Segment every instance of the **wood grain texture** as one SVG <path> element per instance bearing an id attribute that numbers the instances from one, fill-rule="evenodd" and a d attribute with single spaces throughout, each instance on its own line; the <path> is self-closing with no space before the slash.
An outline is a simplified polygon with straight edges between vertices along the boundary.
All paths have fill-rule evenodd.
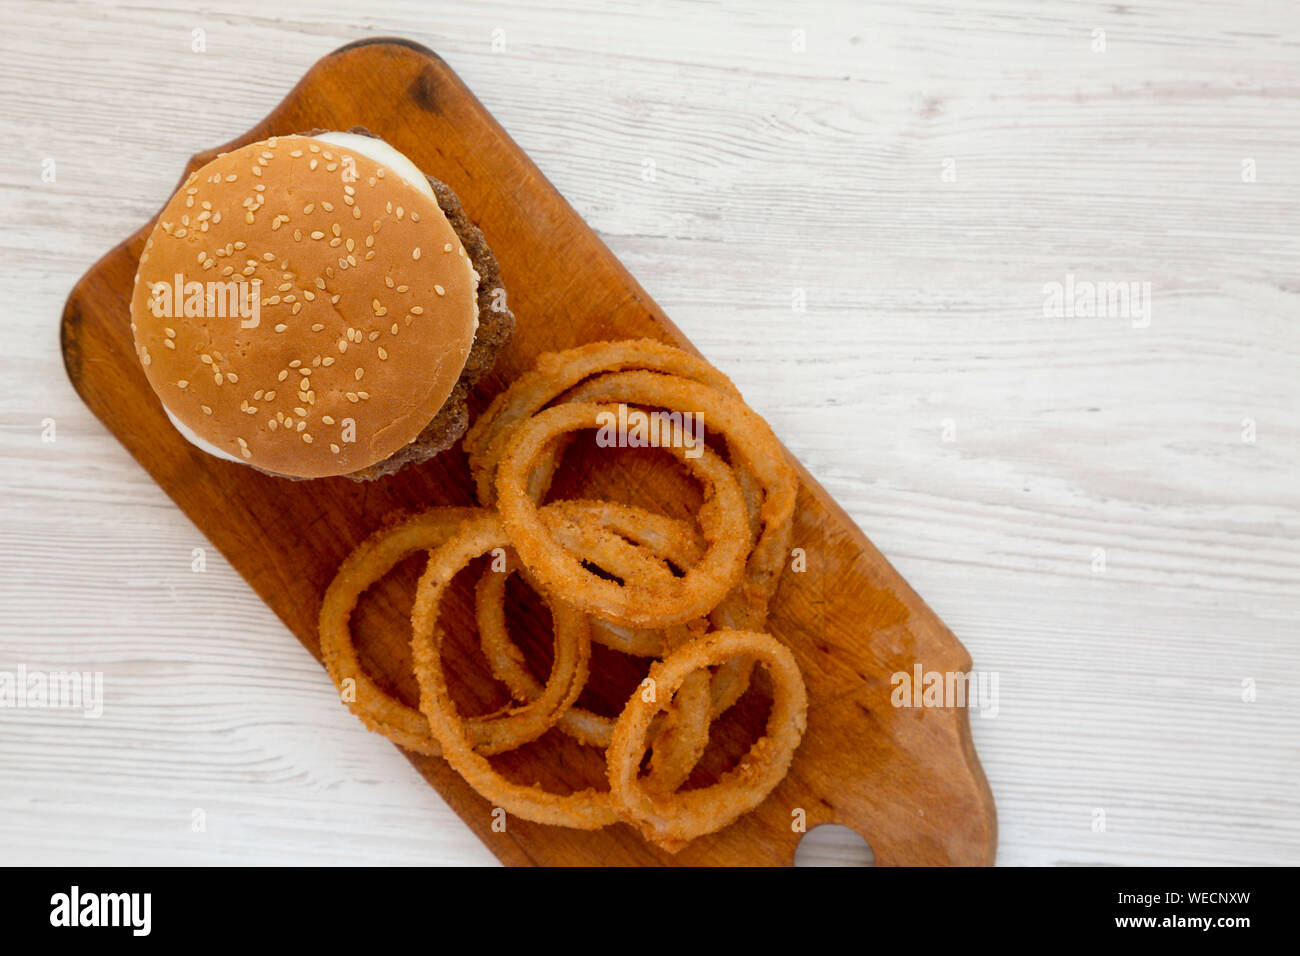
<path id="1" fill-rule="evenodd" d="M 974 735 L 998 800 L 1001 863 L 1279 863 L 1299 860 L 1300 521 L 1294 268 L 1300 207 L 1300 98 L 1295 97 L 1296 10 L 1283 2 L 1016 3 L 632 4 L 390 2 L 364 13 L 344 2 L 224 4 L 218 14 L 172 0 L 141 6 L 15 0 L 0 9 L 0 123 L 13 147 L 0 153 L 7 347 L 0 355 L 0 664 L 104 670 L 110 702 L 100 722 L 37 710 L 0 713 L 0 859 L 20 861 L 487 862 L 492 858 L 416 774 L 338 708 L 317 665 L 77 399 L 62 373 L 54 328 L 67 291 L 98 256 L 154 213 L 197 143 L 220 143 L 261 119 L 314 60 L 354 38 L 395 32 L 434 46 L 697 346 L 733 378 L 793 451 L 972 650 L 976 666 L 1003 675 L 999 717 L 974 720 Z M 1067 275 L 1153 282 L 1153 325 L 1042 317 L 1042 285 Z M 208 549 L 206 574 L 190 571 L 194 547 Z M 208 832 L 191 832 L 194 807 L 208 809 Z M 791 51 L 791 29 L 806 30 L 807 53 Z M 41 442 L 43 419 L 57 421 L 58 442 Z M 1244 158 L 1256 158 L 1258 181 L 1241 182 Z M 791 312 L 793 289 L 806 290 L 807 313 Z M 1246 417 L 1259 423 L 1257 442 L 1241 441 Z M 41 182 L 43 160 L 57 161 L 57 182 Z M 1107 30 L 1107 51 L 1091 52 L 1093 30 Z M 206 30 L 206 53 L 191 51 L 192 30 Z M 1106 573 L 1091 570 L 1096 547 L 1106 548 Z M 944 159 L 955 159 L 957 182 L 942 180 Z M 1091 828 L 1094 810 L 1107 810 L 1107 831 Z"/>
<path id="2" fill-rule="evenodd" d="M 809 689 L 808 728 L 787 778 L 760 807 L 720 833 L 700 838 L 675 856 L 652 849 L 623 824 L 588 834 L 511 819 L 503 831 L 493 826 L 492 805 L 473 792 L 442 760 L 412 755 L 412 761 L 503 862 L 546 865 L 722 865 L 790 863 L 804 828 L 830 822 L 850 826 L 868 840 L 878 863 L 899 865 L 986 864 L 994 860 L 997 827 L 992 797 L 974 752 L 965 708 L 902 709 L 891 706 L 893 673 L 970 671 L 970 656 L 811 477 L 802 472 L 792 546 L 807 555 L 807 570 L 786 574 L 773 601 L 767 626 L 794 650 Z M 409 40 L 377 40 L 352 43 L 320 61 L 263 123 L 220 149 L 305 130 L 365 126 L 452 187 L 493 246 L 518 322 L 515 338 L 471 399 L 472 414 L 547 352 L 595 341 L 649 337 L 690 345 L 439 57 Z M 96 264 L 74 288 L 63 316 L 62 347 L 69 377 L 84 400 L 307 647 L 319 654 L 317 627 L 321 596 L 343 558 L 392 514 L 435 505 L 471 505 L 474 496 L 463 454 L 452 453 L 371 484 L 332 479 L 293 483 L 212 459 L 191 446 L 172 428 L 133 355 L 128 320 L 134 273 L 152 222 Z M 694 511 L 689 486 L 655 453 L 621 455 L 578 442 L 567 456 L 559 497 L 608 497 L 687 517 Z M 416 704 L 409 658 L 410 575 L 400 586 L 391 580 L 354 624 L 360 655 L 382 682 Z M 537 742 L 496 759 L 503 773 L 564 792 L 603 783 L 604 756 L 553 730 Z M 443 650 L 449 679 L 459 679 L 462 712 L 484 712 L 510 702 L 477 655 L 469 582 L 459 600 L 444 601 L 443 619 L 451 644 Z M 763 711 L 754 693 L 718 722 L 693 784 L 706 786 L 735 762 L 762 731 Z M 615 714 L 643 674 L 629 658 L 597 661 L 583 701 L 599 713 Z M 509 616 L 515 641 L 546 665 L 547 618 L 535 604 Z M 215 150 L 194 157 L 191 170 L 213 158 Z"/>

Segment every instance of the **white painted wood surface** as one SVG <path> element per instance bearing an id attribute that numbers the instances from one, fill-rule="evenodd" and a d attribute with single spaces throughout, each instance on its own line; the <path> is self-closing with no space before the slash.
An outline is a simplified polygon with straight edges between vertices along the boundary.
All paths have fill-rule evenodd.
<path id="1" fill-rule="evenodd" d="M 61 369 L 56 332 L 64 297 L 86 268 L 163 204 L 187 156 L 241 133 L 275 105 L 316 58 L 357 37 L 401 34 L 437 49 L 694 341 L 725 371 L 972 651 L 977 668 L 1000 673 L 999 716 L 972 722 L 1000 812 L 1000 861 L 1007 864 L 1300 863 L 1300 314 L 1300 9 L 1290 2 L 1019 3 L 1002 0 L 924 4 L 603 3 L 245 2 L 207 5 L 7 1 L 0 7 L 0 215 L 5 349 L 0 355 L 0 666 L 103 671 L 107 704 L 100 720 L 50 710 L 0 710 L 0 863 L 488 863 L 492 858 L 405 761 L 338 707 L 325 674 L 211 548 L 205 574 L 191 572 L 191 550 L 208 544 L 76 398 Z M 1044 284 L 1077 280 L 1151 283 L 1151 321 L 1044 317 Z M 815 859 L 853 856 L 835 839 Z M 205 30 L 206 53 L 191 52 L 192 30 Z M 194 809 L 206 811 L 206 833 L 191 832 Z M 42 442 L 42 420 L 54 419 L 57 441 Z"/>

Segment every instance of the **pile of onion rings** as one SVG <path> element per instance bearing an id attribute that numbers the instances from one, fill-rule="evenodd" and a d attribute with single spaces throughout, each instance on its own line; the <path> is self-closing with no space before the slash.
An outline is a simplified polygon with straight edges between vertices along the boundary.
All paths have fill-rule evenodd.
<path id="1" fill-rule="evenodd" d="M 807 697 L 794 654 L 763 628 L 789 551 L 796 494 L 796 476 L 768 425 L 743 403 L 733 383 L 703 360 L 656 341 L 599 342 L 541 356 L 535 368 L 494 399 L 463 439 L 481 508 L 436 508 L 386 524 L 349 555 L 326 591 L 320 613 L 320 642 L 327 669 L 351 710 L 372 730 L 411 750 L 443 758 L 492 804 L 525 820 L 582 829 L 626 822 L 668 853 L 730 824 L 760 804 L 785 777 L 806 726 Z M 702 502 L 692 523 L 612 501 L 588 499 L 544 501 L 566 451 L 581 432 L 597 429 L 627 407 L 662 410 L 666 437 L 660 444 L 702 488 Z M 362 593 L 406 557 L 428 553 L 411 614 L 411 656 L 419 689 L 418 710 L 382 690 L 361 666 L 348 623 Z M 503 555 L 478 579 L 474 611 L 483 657 L 514 703 L 491 714 L 464 718 L 451 700 L 442 663 L 441 601 L 455 575 L 486 554 Z M 605 752 L 608 787 L 561 794 L 509 781 L 487 758 L 536 740 L 552 728 Z M 736 766 L 707 787 L 682 789 L 709 744 L 710 725 L 747 691 L 755 664 L 767 671 L 772 699 L 765 731 Z M 544 682 L 533 675 L 508 633 L 505 607 L 506 579 L 516 572 L 550 607 L 554 636 L 552 670 Z M 574 706 L 590 679 L 592 642 L 627 655 L 651 659 L 649 674 L 614 719 Z M 687 412 L 700 416 L 725 439 L 725 455 L 697 441 L 689 455 L 680 423 Z"/>

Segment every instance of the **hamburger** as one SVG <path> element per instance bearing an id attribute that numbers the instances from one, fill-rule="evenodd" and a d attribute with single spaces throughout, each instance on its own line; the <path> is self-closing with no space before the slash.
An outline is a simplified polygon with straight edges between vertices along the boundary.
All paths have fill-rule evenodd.
<path id="1" fill-rule="evenodd" d="M 448 186 L 421 172 L 402 152 L 361 129 L 275 137 L 224 153 L 190 175 L 163 210 L 141 254 L 131 305 L 131 328 L 140 365 L 169 419 L 187 441 L 213 456 L 294 480 L 339 476 L 367 481 L 429 459 L 454 444 L 468 427 L 467 394 L 508 341 L 515 327 L 494 256 Z"/>

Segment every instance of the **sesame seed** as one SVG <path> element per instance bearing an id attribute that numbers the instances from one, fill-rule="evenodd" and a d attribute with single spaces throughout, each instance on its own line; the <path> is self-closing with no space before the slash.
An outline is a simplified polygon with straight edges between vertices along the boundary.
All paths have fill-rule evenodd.
<path id="1" fill-rule="evenodd" d="M 202 405 L 201 408 L 203 412 L 207 415 L 211 416 L 213 413 L 211 408 L 206 405 Z"/>
<path id="2" fill-rule="evenodd" d="M 338 351 L 341 353 L 345 353 L 347 349 L 348 344 L 346 340 L 340 339 L 337 344 Z"/>
<path id="3" fill-rule="evenodd" d="M 203 353 L 200 357 L 201 361 L 205 364 L 212 364 L 212 358 L 208 353 Z"/>
<path id="4" fill-rule="evenodd" d="M 361 367 L 355 368 L 354 377 L 357 380 L 361 380 L 365 371 Z"/>
<path id="5" fill-rule="evenodd" d="M 307 424 L 305 420 L 299 421 L 295 427 L 295 430 L 300 433 L 303 432 Z"/>
<path id="6" fill-rule="evenodd" d="M 314 240 L 319 240 L 325 237 L 322 231 L 317 230 L 310 233 L 310 237 Z"/>
<path id="7" fill-rule="evenodd" d="M 164 346 L 175 351 L 176 347 L 175 342 L 171 339 L 164 339 Z"/>
<path id="8" fill-rule="evenodd" d="M 189 384 L 187 380 L 178 380 L 176 384 L 178 388 L 183 390 L 187 388 Z"/>
<path id="9" fill-rule="evenodd" d="M 450 253 L 452 250 L 452 246 L 450 243 L 446 243 L 443 248 L 444 253 Z"/>
<path id="10" fill-rule="evenodd" d="M 349 402 L 355 403 L 359 401 L 357 393 L 353 392 L 347 392 L 346 396 Z"/>
<path id="11" fill-rule="evenodd" d="M 326 367 L 332 366 L 336 360 L 332 357 L 325 357 L 322 361 L 322 365 Z"/>
<path id="12" fill-rule="evenodd" d="M 304 391 L 310 387 L 310 379 L 306 377 L 303 377 L 300 382 L 299 387 L 300 389 L 304 390 Z"/>
<path id="13" fill-rule="evenodd" d="M 311 444 L 313 440 L 312 435 L 305 433 L 302 436 L 302 440 L 307 444 Z"/>
<path id="14" fill-rule="evenodd" d="M 278 323 L 274 328 L 277 333 L 284 333 L 287 329 L 287 325 L 283 323 Z"/>
<path id="15" fill-rule="evenodd" d="M 276 396 L 276 391 L 272 390 L 266 392 L 265 397 L 266 401 L 273 401 Z"/>
<path id="16" fill-rule="evenodd" d="M 274 419 L 268 419 L 268 426 L 269 430 L 274 431 L 277 429 L 278 425 L 277 421 Z"/>
<path id="17" fill-rule="evenodd" d="M 227 372 L 226 376 L 230 382 L 234 383 L 238 383 L 238 377 L 236 373 L 232 372 Z"/>
<path id="18" fill-rule="evenodd" d="M 254 393 L 254 400 L 261 400 L 264 394 L 264 390 L 260 389 Z"/>
<path id="19" fill-rule="evenodd" d="M 377 351 L 378 357 L 382 360 L 386 360 L 388 356 L 387 351 L 383 347 L 379 347 Z"/>
<path id="20" fill-rule="evenodd" d="M 288 370 L 282 370 L 278 376 L 278 381 L 284 381 L 288 376 Z"/>
<path id="21" fill-rule="evenodd" d="M 314 323 L 311 328 L 312 331 L 317 332 L 324 330 L 324 325 L 321 323 Z"/>
<path id="22" fill-rule="evenodd" d="M 334 421 L 333 417 L 325 414 L 322 418 L 322 422 L 327 425 L 333 425 Z"/>
<path id="23" fill-rule="evenodd" d="M 335 454 L 340 454 L 340 449 L 338 445 L 331 443 L 330 446 L 331 452 Z"/>
<path id="24" fill-rule="evenodd" d="M 421 251 L 419 247 L 415 247 L 412 252 L 412 258 L 417 261 L 420 257 Z"/>
<path id="25" fill-rule="evenodd" d="M 301 407 L 295 407 L 294 412 L 297 416 L 301 418 L 305 418 L 307 413 L 305 408 Z"/>
<path id="26" fill-rule="evenodd" d="M 362 400 L 368 400 L 370 396 L 368 392 L 361 391 L 357 393 Z"/>

